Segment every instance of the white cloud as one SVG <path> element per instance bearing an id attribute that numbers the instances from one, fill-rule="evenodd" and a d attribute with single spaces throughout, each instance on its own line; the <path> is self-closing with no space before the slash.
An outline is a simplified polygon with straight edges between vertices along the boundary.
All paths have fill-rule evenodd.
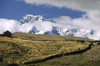
<path id="1" fill-rule="evenodd" d="M 33 24 L 27 23 L 25 24 L 19 25 L 18 23 L 19 27 L 18 26 L 19 30 L 19 31 L 28 33 L 32 28 L 33 26 Z"/>
<path id="2" fill-rule="evenodd" d="M 72 19 L 70 17 L 66 16 L 62 16 L 58 18 L 54 18 L 53 20 L 57 22 L 57 25 L 58 23 L 60 27 L 62 25 L 63 28 L 77 28 L 88 29 L 92 29 L 97 31 L 98 30 L 100 26 L 95 25 L 92 21 L 92 20 L 84 16 L 80 18 L 76 18 Z"/>
<path id="3" fill-rule="evenodd" d="M 52 30 L 52 26 L 54 24 L 48 21 L 44 21 L 40 22 L 42 21 L 38 21 L 34 23 L 34 26 L 39 30 L 48 31 Z"/>
<path id="4" fill-rule="evenodd" d="M 27 23 L 20 25 L 20 23 L 16 20 L 14 20 L 10 19 L 12 20 L 6 19 L 0 19 L 0 33 L 2 33 L 6 31 L 7 30 L 11 31 L 12 33 L 15 32 L 24 32 L 28 33 L 33 27 L 34 26 L 39 30 L 48 31 L 52 30 L 52 25 L 54 24 L 48 21 L 37 21 L 33 23 Z"/>
<path id="5" fill-rule="evenodd" d="M 16 24 L 19 22 L 15 20 L 2 19 L 0 19 L 0 33 L 4 32 L 4 31 L 8 30 L 12 32 L 14 32 L 18 31 L 19 28 L 17 27 L 20 25 Z"/>
<path id="6" fill-rule="evenodd" d="M 96 22 L 96 21 L 93 17 L 92 14 L 90 18 L 86 18 L 91 14 L 87 14 L 83 15 L 83 16 L 79 18 L 75 18 L 73 19 L 70 17 L 66 16 L 62 16 L 58 18 L 53 18 L 52 20 L 56 22 L 56 23 L 51 22 L 47 21 L 38 21 L 31 23 L 26 23 L 22 25 L 21 26 L 17 20 L 0 19 L 0 29 L 1 27 L 0 31 L 3 32 L 7 30 L 9 30 L 13 32 L 19 32 L 17 31 L 25 32 L 29 32 L 32 28 L 34 25 L 38 30 L 51 31 L 52 30 L 52 26 L 54 26 L 62 28 L 77 28 L 88 29 L 92 29 L 98 31 L 99 31 L 100 26 L 99 26 L 95 24 L 94 24 L 93 20 L 94 21 Z M 97 22 L 98 25 L 99 21 L 97 21 Z"/>
<path id="7" fill-rule="evenodd" d="M 88 29 L 92 29 L 96 31 L 96 33 L 92 36 L 96 39 L 100 38 L 100 34 L 99 36 L 100 32 L 99 28 L 100 26 L 95 25 L 92 21 L 92 19 L 91 20 L 92 17 L 91 15 L 91 18 L 88 18 L 86 17 L 89 15 L 86 15 L 80 18 L 76 18 L 72 19 L 70 17 L 66 16 L 62 16 L 58 18 L 53 18 L 52 21 L 53 19 L 56 23 L 51 22 L 47 21 L 37 21 L 32 23 L 28 22 L 30 23 L 27 23 L 20 25 L 18 21 L 16 20 L 1 19 L 0 20 L 0 33 L 4 32 L 4 31 L 8 30 L 12 32 L 19 32 L 19 31 L 28 33 L 33 27 L 34 25 L 38 30 L 47 31 L 51 31 L 53 26 L 61 28 L 73 28 Z"/>
<path id="8" fill-rule="evenodd" d="M 7 19 L 0 19 L 0 33 L 2 33 L 8 30 L 12 32 L 12 33 L 17 32 L 21 32 L 19 31 L 24 32 L 28 32 L 32 29 L 33 25 L 28 23 L 26 24 L 20 25 L 20 24 L 17 20 L 9 19 L 11 20 Z"/>
<path id="9" fill-rule="evenodd" d="M 28 4 L 39 5 L 44 5 L 48 6 L 46 5 L 55 6 L 59 8 L 66 7 L 64 8 L 69 8 L 73 10 L 77 10 L 81 11 L 86 12 L 86 16 L 89 18 L 85 21 L 90 21 L 95 24 L 98 25 L 100 25 L 100 7 L 99 9 L 100 5 L 100 0 L 41 0 L 43 1 L 39 0 L 22 0 Z"/>
<path id="10" fill-rule="evenodd" d="M 58 7 L 61 7 L 59 8 L 64 7 L 74 9 L 85 11 L 91 10 L 95 10 L 100 9 L 99 7 L 100 5 L 100 0 L 41 0 L 43 1 L 39 0 L 22 0 L 24 1 L 28 4 L 32 4 L 41 5 L 45 4 L 46 5 L 50 5 Z"/>

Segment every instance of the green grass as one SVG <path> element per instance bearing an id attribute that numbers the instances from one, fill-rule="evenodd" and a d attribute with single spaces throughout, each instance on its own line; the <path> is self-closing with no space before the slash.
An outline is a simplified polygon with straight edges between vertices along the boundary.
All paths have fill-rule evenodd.
<path id="1" fill-rule="evenodd" d="M 9 64 L 1 62 L 0 61 L 0 66 L 7 66 Z"/>
<path id="2" fill-rule="evenodd" d="M 86 56 L 82 54 L 78 54 L 76 55 L 65 56 L 58 58 L 54 58 L 56 59 L 49 60 L 45 62 L 33 64 L 27 65 L 28 66 L 33 66 L 31 65 L 40 66 L 99 66 L 100 65 L 100 61 L 96 60 L 95 59 L 88 56 Z"/>

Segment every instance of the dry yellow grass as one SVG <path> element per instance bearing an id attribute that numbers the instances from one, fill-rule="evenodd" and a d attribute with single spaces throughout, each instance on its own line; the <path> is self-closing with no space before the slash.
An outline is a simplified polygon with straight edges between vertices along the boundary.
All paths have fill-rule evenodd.
<path id="1" fill-rule="evenodd" d="M 25 33 L 15 33 L 14 32 L 13 37 L 15 37 L 23 39 L 37 40 L 50 40 L 48 41 L 53 40 L 61 40 L 59 41 L 66 40 L 79 40 L 90 41 L 94 41 L 91 39 L 89 39 L 77 37 L 70 36 L 66 36 L 52 35 L 41 35 L 37 34 Z"/>
<path id="2" fill-rule="evenodd" d="M 66 52 L 78 51 L 78 48 L 83 49 L 86 48 L 88 45 L 82 44 L 80 42 L 72 42 L 72 41 L 32 41 L 32 40 L 29 40 L 27 39 L 27 40 L 24 40 L 19 38 L 0 37 L 0 47 L 2 47 L 0 48 L 0 55 L 6 59 L 10 61 L 13 61 L 17 63 L 20 63 L 21 62 L 21 63 L 28 62 L 28 61 L 34 61 L 39 59 L 43 59 L 47 57 L 52 56 L 52 55 L 60 54 L 63 51 L 65 54 Z M 59 40 L 62 39 L 62 38 L 59 37 L 60 38 L 54 36 L 53 38 L 55 37 L 56 39 L 55 40 L 58 40 L 59 39 Z M 47 38 L 47 36 L 45 36 L 45 38 L 43 37 L 43 40 Z M 41 37 L 40 39 L 42 39 L 42 37 L 41 37 L 42 35 L 37 37 Z M 51 40 L 51 38 L 49 37 L 50 39 L 47 40 Z M 16 52 L 19 52 L 17 55 Z M 39 40 L 39 38 L 37 40 Z M 52 39 L 52 40 L 54 40 L 54 39 Z M 36 39 L 36 37 L 35 38 Z M 2 51 L 2 50 L 4 50 Z"/>
<path id="3" fill-rule="evenodd" d="M 95 58 L 95 59 L 99 59 L 100 61 L 100 45 L 94 45 L 91 50 L 88 51 L 84 53 L 84 55 Z"/>

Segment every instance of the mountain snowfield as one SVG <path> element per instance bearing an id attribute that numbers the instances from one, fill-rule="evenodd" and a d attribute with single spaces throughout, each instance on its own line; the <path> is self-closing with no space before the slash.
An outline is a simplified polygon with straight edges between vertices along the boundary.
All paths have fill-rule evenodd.
<path id="1" fill-rule="evenodd" d="M 23 18 L 25 19 L 23 19 L 19 22 L 20 24 L 23 29 L 22 29 L 19 30 L 19 32 L 24 32 L 24 31 L 28 33 L 38 34 L 42 34 L 46 35 L 44 34 L 49 35 L 55 35 L 70 36 L 80 37 L 92 39 L 99 40 L 100 38 L 96 37 L 95 35 L 96 31 L 94 30 L 85 29 L 77 28 L 72 28 L 64 27 L 67 26 L 69 26 L 69 24 L 67 25 L 67 24 L 64 26 L 63 27 L 59 25 L 61 24 L 55 24 L 58 22 L 51 20 L 53 19 L 46 19 L 39 15 L 35 16 L 31 15 L 27 15 Z M 27 31 L 23 30 L 24 29 L 27 29 L 25 30 Z"/>

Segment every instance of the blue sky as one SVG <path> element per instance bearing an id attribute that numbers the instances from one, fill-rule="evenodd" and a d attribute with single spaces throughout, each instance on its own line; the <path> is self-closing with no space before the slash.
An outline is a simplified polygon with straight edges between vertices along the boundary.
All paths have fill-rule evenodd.
<path id="1" fill-rule="evenodd" d="M 27 14 L 37 15 L 41 15 L 45 18 L 47 19 L 54 18 L 54 17 L 57 18 L 61 16 L 68 16 L 72 18 L 77 18 L 82 17 L 83 13 L 84 14 L 86 13 L 81 11 L 75 10 L 74 10 L 67 8 L 63 7 L 61 8 L 54 6 L 38 5 L 40 6 L 29 4 L 27 4 L 23 1 L 9 0 L 0 0 L 0 18 L 10 19 L 14 19 L 19 21 L 24 18 L 22 17 L 25 16 Z"/>

